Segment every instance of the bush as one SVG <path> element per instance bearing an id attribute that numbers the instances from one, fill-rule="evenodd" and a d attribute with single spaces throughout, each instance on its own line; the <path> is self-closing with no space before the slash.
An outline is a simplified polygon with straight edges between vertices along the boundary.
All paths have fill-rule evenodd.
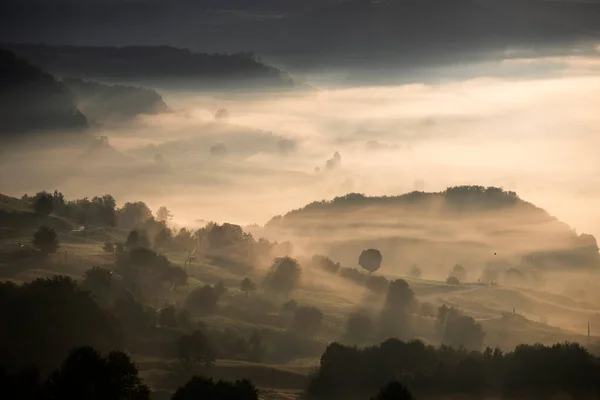
<path id="1" fill-rule="evenodd" d="M 247 298 L 249 293 L 249 292 L 253 292 L 257 290 L 257 286 L 252 280 L 247 277 L 242 280 L 242 281 L 240 285 L 240 290 L 245 292 Z"/>
<path id="2" fill-rule="evenodd" d="M 451 276 L 446 279 L 446 283 L 452 285 L 460 285 L 460 283 L 459 279 L 454 276 Z"/>
<path id="3" fill-rule="evenodd" d="M 194 289 L 190 294 L 186 300 L 186 308 L 192 312 L 198 314 L 207 314 L 214 313 L 217 309 L 218 302 L 220 298 L 218 291 L 213 287 L 209 285 L 205 285 L 205 286 Z"/>
<path id="4" fill-rule="evenodd" d="M 42 226 L 34 233 L 33 240 L 33 244 L 44 254 L 48 254 L 57 252 L 60 246 L 58 241 L 56 232 L 51 228 Z"/>

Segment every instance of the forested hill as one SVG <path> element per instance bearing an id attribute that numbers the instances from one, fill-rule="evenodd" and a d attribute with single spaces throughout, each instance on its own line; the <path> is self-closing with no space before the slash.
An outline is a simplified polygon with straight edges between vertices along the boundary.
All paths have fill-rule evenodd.
<path id="1" fill-rule="evenodd" d="M 293 88 L 293 81 L 288 74 L 264 63 L 250 53 L 228 54 L 208 54 L 194 53 L 188 50 L 166 46 L 98 47 L 54 46 L 43 45 L 9 44 L 8 48 L 51 72 L 61 76 L 101 79 L 129 82 L 167 80 L 171 82 L 185 81 L 207 84 L 212 83 L 222 85 L 227 82 L 239 83 L 245 81 L 250 81 L 257 84 L 286 88 Z"/>
<path id="2" fill-rule="evenodd" d="M 77 130 L 87 127 L 86 117 L 78 110 L 67 87 L 52 76 L 7 50 L 0 49 L 0 137 L 5 137 L 44 130 Z"/>
<path id="3" fill-rule="evenodd" d="M 148 88 L 118 85 L 109 85 L 73 78 L 67 78 L 62 80 L 67 86 L 74 97 L 74 100 L 83 113 L 91 120 L 102 121 L 113 119 L 125 119 L 134 117 L 141 114 L 150 114 L 168 111 L 168 107 L 161 95 L 157 91 Z"/>
<path id="4" fill-rule="evenodd" d="M 430 213 L 437 212 L 472 212 L 495 211 L 502 209 L 513 208 L 526 209 L 531 214 L 546 220 L 556 220 L 542 209 L 521 199 L 515 192 L 509 191 L 494 187 L 472 186 L 449 187 L 444 192 L 422 192 L 416 191 L 394 196 L 368 196 L 358 193 L 351 193 L 344 196 L 337 197 L 332 200 L 323 200 L 313 202 L 300 209 L 293 210 L 282 216 L 275 217 L 267 224 L 274 225 L 287 224 L 297 219 L 302 219 L 322 213 L 330 214 L 354 212 L 360 209 L 374 207 L 392 209 L 401 213 L 405 211 Z"/>
<path id="5" fill-rule="evenodd" d="M 414 263 L 440 265 L 456 262 L 484 267 L 490 263 L 503 263 L 503 268 L 525 264 L 537 268 L 600 268 L 597 241 L 592 235 L 580 234 L 542 209 L 521 199 L 516 193 L 492 187 L 472 186 L 459 186 L 436 193 L 413 192 L 398 196 L 370 197 L 354 193 L 328 201 L 314 202 L 302 208 L 274 218 L 266 224 L 268 235 L 301 243 L 309 249 L 322 252 L 340 260 L 354 263 L 353 256 L 357 249 L 375 247 L 387 256 L 388 263 L 402 271 Z"/>

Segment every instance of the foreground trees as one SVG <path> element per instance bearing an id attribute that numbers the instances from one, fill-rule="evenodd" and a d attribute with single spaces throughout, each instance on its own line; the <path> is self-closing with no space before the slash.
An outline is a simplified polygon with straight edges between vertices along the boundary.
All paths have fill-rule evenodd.
<path id="1" fill-rule="evenodd" d="M 233 382 L 215 381 L 211 378 L 207 378 L 195 376 L 182 387 L 179 388 L 173 396 L 171 400 L 196 400 L 200 399 L 205 400 L 259 400 L 258 391 L 254 385 L 248 380 L 244 380 Z"/>
<path id="2" fill-rule="evenodd" d="M 88 292 L 80 289 L 76 282 L 70 278 L 61 276 L 48 279 L 38 279 L 30 283 L 19 286 L 9 283 L 0 283 L 0 346 L 0 365 L 11 368 L 19 368 L 29 365 L 36 365 L 44 374 L 57 366 L 70 350 L 79 345 L 90 345 L 102 351 L 106 351 L 123 348 L 123 337 L 120 324 L 111 314 L 101 309 Z"/>
<path id="3" fill-rule="evenodd" d="M 564 343 L 551 346 L 538 345 L 519 345 L 513 352 L 505 354 L 498 349 L 487 348 L 483 353 L 450 348 L 445 346 L 435 348 L 418 341 L 403 342 L 395 339 L 390 339 L 378 345 L 362 349 L 334 343 L 328 346 L 321 358 L 320 368 L 307 387 L 307 398 L 314 400 L 332 400 L 354 398 L 371 398 L 375 400 L 400 399 L 412 399 L 406 388 L 417 398 L 450 398 L 458 394 L 467 398 L 524 398 L 547 399 L 560 393 L 567 398 L 583 399 L 596 398 L 600 390 L 600 359 L 595 357 L 577 343 Z"/>

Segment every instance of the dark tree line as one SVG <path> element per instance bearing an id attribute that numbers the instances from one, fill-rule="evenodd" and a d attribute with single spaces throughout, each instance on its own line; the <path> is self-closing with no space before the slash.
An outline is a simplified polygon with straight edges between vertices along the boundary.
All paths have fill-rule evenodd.
<path id="1" fill-rule="evenodd" d="M 111 351 L 105 357 L 93 348 L 85 346 L 73 349 L 60 365 L 44 379 L 37 368 L 33 367 L 13 371 L 0 367 L 0 393 L 3 398 L 29 400 L 148 400 L 152 397 L 150 389 L 140 378 L 138 368 L 124 352 Z M 220 381 L 194 376 L 184 385 L 178 388 L 171 398 L 173 400 L 199 399 L 214 400 L 233 399 L 240 400 L 258 400 L 258 390 L 251 382 L 244 380 L 234 382 Z"/>
<path id="2" fill-rule="evenodd" d="M 537 345 L 519 345 L 514 351 L 505 354 L 498 349 L 487 348 L 482 352 L 475 352 L 443 346 L 435 348 L 418 341 L 405 342 L 395 339 L 389 339 L 379 345 L 365 348 L 348 347 L 336 343 L 330 344 L 321 358 L 320 368 L 309 384 L 306 394 L 309 399 L 362 399 L 375 395 L 385 385 L 398 379 L 418 398 L 425 398 L 456 394 L 466 394 L 480 398 L 488 396 L 505 396 L 509 398 L 549 398 L 558 393 L 567 394 L 573 398 L 596 398 L 600 393 L 600 359 L 592 355 L 581 345 L 574 343 L 562 343 L 551 346 Z M 400 399 L 409 397 L 390 397 Z"/>

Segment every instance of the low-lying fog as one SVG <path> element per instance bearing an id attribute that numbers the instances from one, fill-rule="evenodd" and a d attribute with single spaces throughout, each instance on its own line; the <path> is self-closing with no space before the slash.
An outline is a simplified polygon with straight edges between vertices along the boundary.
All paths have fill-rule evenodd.
<path id="1" fill-rule="evenodd" d="M 0 192 L 18 196 L 26 192 L 59 189 L 69 198 L 111 193 L 119 203 L 141 199 L 155 209 L 164 204 L 173 210 L 177 224 L 192 226 L 201 224 L 199 220 L 227 221 L 241 224 L 264 223 L 273 216 L 313 201 L 353 192 L 375 195 L 404 193 L 411 190 L 439 191 L 450 185 L 469 184 L 501 186 L 544 208 L 579 231 L 600 235 L 600 191 L 598 151 L 600 143 L 600 115 L 597 104 L 600 99 L 600 61 L 574 57 L 566 59 L 506 61 L 507 69 L 522 65 L 525 70 L 549 64 L 560 67 L 541 78 L 507 77 L 478 78 L 444 83 L 332 89 L 280 94 L 161 92 L 172 113 L 142 117 L 127 124 L 107 124 L 92 133 L 107 136 L 110 144 L 130 159 L 109 151 L 81 153 L 81 149 L 68 150 L 69 144 L 57 143 L 55 149 L 39 148 L 34 140 L 19 149 L 3 149 L 0 164 Z M 227 109 L 228 118 L 214 119 L 218 109 Z"/>

